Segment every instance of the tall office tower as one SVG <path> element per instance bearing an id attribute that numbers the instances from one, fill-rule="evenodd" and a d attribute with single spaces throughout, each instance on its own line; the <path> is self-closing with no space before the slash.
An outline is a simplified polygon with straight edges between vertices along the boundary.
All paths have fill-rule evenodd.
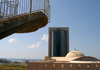
<path id="1" fill-rule="evenodd" d="M 49 30 L 49 49 L 48 56 L 51 57 L 61 57 L 66 56 L 66 55 L 69 51 L 69 27 L 50 27 Z"/>

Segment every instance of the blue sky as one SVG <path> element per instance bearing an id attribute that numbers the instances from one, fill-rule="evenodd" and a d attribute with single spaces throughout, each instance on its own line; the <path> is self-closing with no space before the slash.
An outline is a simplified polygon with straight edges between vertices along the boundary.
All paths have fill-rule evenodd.
<path id="1" fill-rule="evenodd" d="M 50 23 L 46 24 L 48 25 L 34 32 L 30 33 L 20 34 L 16 34 L 16 33 L 1 40 L 0 41 L 0 58 L 26 58 L 26 59 L 30 57 L 32 59 L 42 59 L 46 56 L 48 55 L 48 38 L 47 40 L 48 35 L 49 27 L 69 27 L 69 43 L 70 51 L 74 50 L 75 48 L 80 51 L 84 53 L 87 56 L 92 56 L 97 58 L 100 59 L 99 53 L 100 53 L 100 19 L 100 0 L 50 0 L 51 10 L 51 19 Z"/>

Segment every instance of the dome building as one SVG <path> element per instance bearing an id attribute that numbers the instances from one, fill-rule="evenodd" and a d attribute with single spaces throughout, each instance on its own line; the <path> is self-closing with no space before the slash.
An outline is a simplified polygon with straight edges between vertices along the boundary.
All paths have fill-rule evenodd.
<path id="1" fill-rule="evenodd" d="M 68 57 L 81 57 L 85 56 L 83 53 L 77 50 L 75 50 L 70 52 L 65 56 Z"/>
<path id="2" fill-rule="evenodd" d="M 63 57 L 53 57 L 49 58 L 49 56 L 46 56 L 45 59 L 44 59 L 40 61 L 29 62 L 28 65 L 28 70 L 100 70 L 100 60 L 94 57 L 88 56 L 86 56 L 81 52 L 77 50 L 73 50 L 75 51 L 72 51 L 65 55 L 67 56 Z"/>
<path id="3" fill-rule="evenodd" d="M 100 61 L 100 60 L 94 57 L 88 56 L 86 56 L 81 52 L 77 50 L 75 50 L 70 52 L 64 57 L 52 57 L 52 59 L 55 59 L 57 61 L 65 61 L 69 62 L 82 63 L 89 63 L 95 61 Z"/>

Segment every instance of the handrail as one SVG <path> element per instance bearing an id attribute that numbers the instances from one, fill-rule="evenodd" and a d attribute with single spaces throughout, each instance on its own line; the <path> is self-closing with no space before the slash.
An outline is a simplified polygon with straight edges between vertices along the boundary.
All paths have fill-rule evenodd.
<path id="1" fill-rule="evenodd" d="M 14 3 L 12 4 L 18 5 L 19 4 L 18 0 L 12 1 L 4 0 L 4 4 L 5 2 L 7 6 L 12 7 L 14 8 L 11 3 L 12 2 Z"/>
<path id="2" fill-rule="evenodd" d="M 3 19 L 0 19 L 1 20 L 13 17 L 23 14 L 29 13 L 30 11 L 30 15 L 31 17 L 31 13 L 38 11 L 40 11 L 41 8 L 42 10 L 41 11 L 45 14 L 46 14 L 48 18 L 48 22 L 50 22 L 50 9 L 49 0 L 0 0 L 0 16 L 3 16 Z M 32 5 L 30 5 L 30 1 L 32 1 L 32 4 L 31 2 Z"/>

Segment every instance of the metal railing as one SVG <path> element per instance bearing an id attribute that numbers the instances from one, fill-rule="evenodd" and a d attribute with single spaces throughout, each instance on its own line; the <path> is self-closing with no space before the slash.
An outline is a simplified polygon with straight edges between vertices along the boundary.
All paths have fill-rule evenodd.
<path id="1" fill-rule="evenodd" d="M 30 14 L 30 18 L 31 17 L 31 13 L 39 11 L 41 11 L 47 15 L 48 19 L 49 22 L 50 20 L 50 9 L 49 0 L 0 0 L 0 20 L 6 19 L 12 17 L 13 17 L 24 14 Z"/>

